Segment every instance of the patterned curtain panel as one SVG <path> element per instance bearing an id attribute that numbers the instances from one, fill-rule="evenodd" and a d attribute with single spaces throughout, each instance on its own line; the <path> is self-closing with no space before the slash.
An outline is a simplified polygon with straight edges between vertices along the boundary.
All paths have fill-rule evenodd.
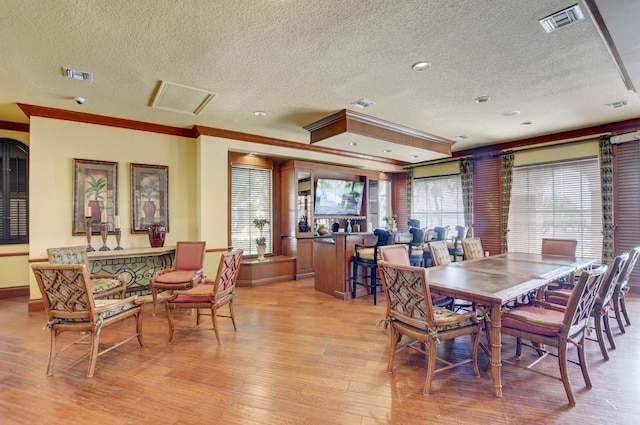
<path id="1" fill-rule="evenodd" d="M 413 168 L 410 167 L 406 169 L 406 190 L 407 204 L 408 218 L 410 219 L 414 218 L 413 214 L 412 205 L 412 195 L 413 173 Z"/>
<path id="2" fill-rule="evenodd" d="M 465 157 L 460 159 L 459 164 L 461 181 L 465 226 L 469 228 L 468 237 L 472 237 L 474 232 L 473 225 L 473 161 L 471 157 Z"/>
<path id="3" fill-rule="evenodd" d="M 609 135 L 601 136 L 599 142 L 599 155 L 601 184 L 603 240 L 602 258 L 602 262 L 606 264 L 610 264 L 614 257 L 614 233 L 615 227 L 613 213 L 613 180 L 612 157 L 612 147 Z"/>
<path id="4" fill-rule="evenodd" d="M 508 224 L 511 194 L 512 190 L 512 175 L 514 160 L 514 156 L 513 151 L 504 151 L 501 156 L 501 176 L 502 190 L 501 213 L 501 252 L 503 253 L 508 252 Z"/>

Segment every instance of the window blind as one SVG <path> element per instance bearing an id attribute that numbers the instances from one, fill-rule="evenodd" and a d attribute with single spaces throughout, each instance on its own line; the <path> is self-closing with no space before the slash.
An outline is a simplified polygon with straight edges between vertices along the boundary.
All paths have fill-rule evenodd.
<path id="1" fill-rule="evenodd" d="M 508 242 L 510 251 L 540 253 L 542 238 L 576 239 L 578 242 L 576 255 L 582 257 L 602 258 L 602 210 L 600 184 L 599 162 L 596 157 L 578 160 L 518 167 L 514 167 L 509 222 Z"/>
<path id="2" fill-rule="evenodd" d="M 272 232 L 272 170 L 241 165 L 231 165 L 231 245 L 236 249 L 244 249 L 244 255 L 257 255 L 257 248 L 255 240 L 263 235 L 266 241 L 266 254 L 272 253 L 273 249 Z M 265 218 L 270 222 L 264 228 L 261 235 L 259 230 L 252 225 L 255 218 Z"/>
<path id="3" fill-rule="evenodd" d="M 12 139 L 0 139 L 0 243 L 28 243 L 29 232 L 28 227 L 28 148 L 20 143 Z"/>
<path id="4" fill-rule="evenodd" d="M 464 225 L 464 212 L 462 194 L 461 180 L 459 175 L 448 175 L 414 180 L 412 184 L 412 219 L 419 219 L 422 227 L 432 228 L 437 226 L 441 227 L 448 226 Z"/>

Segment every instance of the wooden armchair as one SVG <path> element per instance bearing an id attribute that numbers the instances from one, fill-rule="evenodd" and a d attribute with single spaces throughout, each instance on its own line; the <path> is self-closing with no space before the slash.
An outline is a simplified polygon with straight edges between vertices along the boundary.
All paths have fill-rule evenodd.
<path id="1" fill-rule="evenodd" d="M 47 375 L 52 375 L 57 354 L 76 344 L 82 344 L 89 345 L 89 354 L 90 358 L 87 376 L 91 378 L 94 374 L 97 358 L 102 355 L 132 339 L 137 337 L 140 346 L 144 346 L 142 334 L 143 302 L 136 296 L 129 297 L 124 299 L 95 299 L 92 290 L 89 273 L 85 264 L 33 264 L 32 269 L 42 296 L 48 319 L 47 327 L 51 330 L 50 350 L 47 371 Z M 134 317 L 136 324 L 135 333 L 101 351 L 99 348 L 101 331 L 108 326 L 122 321 L 130 317 Z M 78 332 L 82 335 L 79 339 L 60 349 L 57 348 L 57 336 L 63 332 Z"/>
<path id="2" fill-rule="evenodd" d="M 158 299 L 158 290 L 182 290 L 190 288 L 200 283 L 205 275 L 203 271 L 206 241 L 189 242 L 179 241 L 176 246 L 175 259 L 173 268 L 162 269 L 154 274 L 150 281 L 150 286 L 153 302 L 153 313 L 155 316 L 156 306 Z"/>
<path id="3" fill-rule="evenodd" d="M 390 329 L 390 355 L 387 371 L 392 374 L 395 354 L 407 348 L 411 348 L 428 356 L 427 375 L 422 394 L 429 395 L 434 374 L 451 368 L 470 363 L 476 377 L 480 376 L 477 363 L 477 357 L 483 320 L 476 317 L 475 312 L 459 314 L 445 308 L 432 306 L 426 268 L 406 266 L 379 260 L 378 267 L 387 301 L 387 319 Z M 443 341 L 449 340 L 468 334 L 471 338 L 470 358 L 455 362 L 436 357 L 436 345 Z M 408 336 L 409 342 L 398 348 L 403 336 Z M 438 361 L 445 364 L 441 368 L 435 369 Z M 426 350 L 422 349 L 420 344 L 424 344 Z"/>
<path id="4" fill-rule="evenodd" d="M 571 407 L 575 405 L 575 396 L 569 379 L 567 367 L 568 360 L 567 355 L 568 343 L 574 344 L 577 348 L 578 360 L 585 383 L 588 388 L 592 387 L 585 356 L 584 347 L 585 332 L 588 326 L 589 319 L 605 272 L 608 267 L 604 266 L 599 268 L 583 272 L 574 289 L 569 299 L 566 307 L 559 306 L 538 300 L 532 300 L 532 304 L 516 307 L 504 313 L 501 325 L 502 334 L 514 336 L 517 344 L 516 353 L 517 358 L 521 355 L 522 345 L 527 345 L 534 349 L 542 357 L 536 359 L 533 363 L 526 365 L 503 359 L 503 362 L 527 369 L 562 381 Z M 553 356 L 557 356 L 560 370 L 560 378 L 532 367 L 549 354 Z M 552 347 L 557 350 L 557 354 L 550 351 L 546 347 Z M 533 345 L 523 344 L 523 340 L 531 341 Z"/>
<path id="5" fill-rule="evenodd" d="M 172 341 L 175 329 L 174 320 L 174 309 L 196 309 L 196 328 L 200 323 L 200 317 L 204 315 L 211 315 L 213 327 L 218 345 L 221 344 L 217 323 L 217 317 L 226 317 L 231 319 L 235 332 L 237 329 L 233 306 L 235 295 L 235 286 L 241 262 L 243 249 L 222 254 L 219 265 L 216 280 L 206 279 L 203 283 L 188 290 L 175 290 L 170 298 L 165 299 L 164 303 L 169 325 L 169 342 Z M 229 316 L 222 316 L 218 314 L 218 309 L 225 305 L 229 305 Z M 200 309 L 206 309 L 211 312 L 204 312 Z"/>
<path id="6" fill-rule="evenodd" d="M 126 292 L 126 281 L 122 276 L 115 274 L 90 274 L 90 283 L 94 298 L 98 299 L 116 296 L 124 300 Z M 47 249 L 48 259 L 49 263 L 54 264 L 84 264 L 89 268 L 87 253 L 87 249 L 85 245 L 78 246 L 51 248 Z"/>
<path id="7" fill-rule="evenodd" d="M 612 301 L 615 315 L 619 328 L 622 333 L 625 333 L 624 325 L 622 319 L 624 315 L 627 327 L 631 324 L 625 301 L 625 296 L 629 289 L 628 283 L 632 272 L 640 255 L 640 245 L 630 250 L 628 254 L 628 259 L 623 269 L 615 287 Z"/>

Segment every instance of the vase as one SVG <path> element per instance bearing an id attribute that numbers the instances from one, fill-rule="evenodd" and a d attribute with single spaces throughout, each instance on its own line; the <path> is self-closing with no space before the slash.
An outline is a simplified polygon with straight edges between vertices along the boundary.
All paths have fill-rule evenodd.
<path id="1" fill-rule="evenodd" d="M 156 210 L 156 207 L 154 201 L 145 201 L 144 205 L 143 206 L 143 211 L 145 216 L 144 221 L 146 223 L 153 223 Z"/>
<path id="2" fill-rule="evenodd" d="M 161 223 L 157 223 L 157 222 L 150 225 L 147 231 L 148 233 L 150 243 L 152 248 L 159 247 L 163 247 L 164 245 L 166 233 L 166 228 Z"/>
<path id="3" fill-rule="evenodd" d="M 265 256 L 266 246 L 267 245 L 257 245 L 258 251 L 258 261 L 264 261 L 265 259 L 264 254 Z"/>

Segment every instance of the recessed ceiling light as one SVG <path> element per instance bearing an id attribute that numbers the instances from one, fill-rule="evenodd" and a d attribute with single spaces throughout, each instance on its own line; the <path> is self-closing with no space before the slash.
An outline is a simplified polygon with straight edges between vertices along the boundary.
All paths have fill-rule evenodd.
<path id="1" fill-rule="evenodd" d="M 351 141 L 350 146 L 358 146 L 358 143 L 356 142 L 352 142 Z"/>
<path id="2" fill-rule="evenodd" d="M 263 111 L 256 111 L 255 110 L 254 115 L 258 117 L 262 117 L 267 115 L 267 113 Z"/>
<path id="3" fill-rule="evenodd" d="M 531 121 L 526 121 L 519 124 L 522 126 L 526 126 L 531 125 L 534 123 Z"/>
<path id="4" fill-rule="evenodd" d="M 475 99 L 476 104 L 477 103 L 485 103 L 489 101 L 490 101 L 491 98 L 488 96 L 481 96 Z"/>
<path id="5" fill-rule="evenodd" d="M 520 114 L 522 112 L 515 110 L 511 111 L 508 111 L 503 113 L 504 116 L 507 117 L 516 116 Z"/>
<path id="6" fill-rule="evenodd" d="M 418 155 L 414 155 L 416 154 L 412 155 L 411 154 L 410 158 L 414 159 L 418 158 Z"/>
<path id="7" fill-rule="evenodd" d="M 421 61 L 417 62 L 412 65 L 412 69 L 415 71 L 423 71 L 428 69 L 431 67 L 431 63 L 424 61 Z"/>
<path id="8" fill-rule="evenodd" d="M 465 135 L 460 135 L 456 137 L 459 140 L 465 140 L 469 138 L 471 136 Z"/>
<path id="9" fill-rule="evenodd" d="M 385 149 L 381 152 L 386 153 L 388 153 L 393 152 L 389 149 Z"/>

